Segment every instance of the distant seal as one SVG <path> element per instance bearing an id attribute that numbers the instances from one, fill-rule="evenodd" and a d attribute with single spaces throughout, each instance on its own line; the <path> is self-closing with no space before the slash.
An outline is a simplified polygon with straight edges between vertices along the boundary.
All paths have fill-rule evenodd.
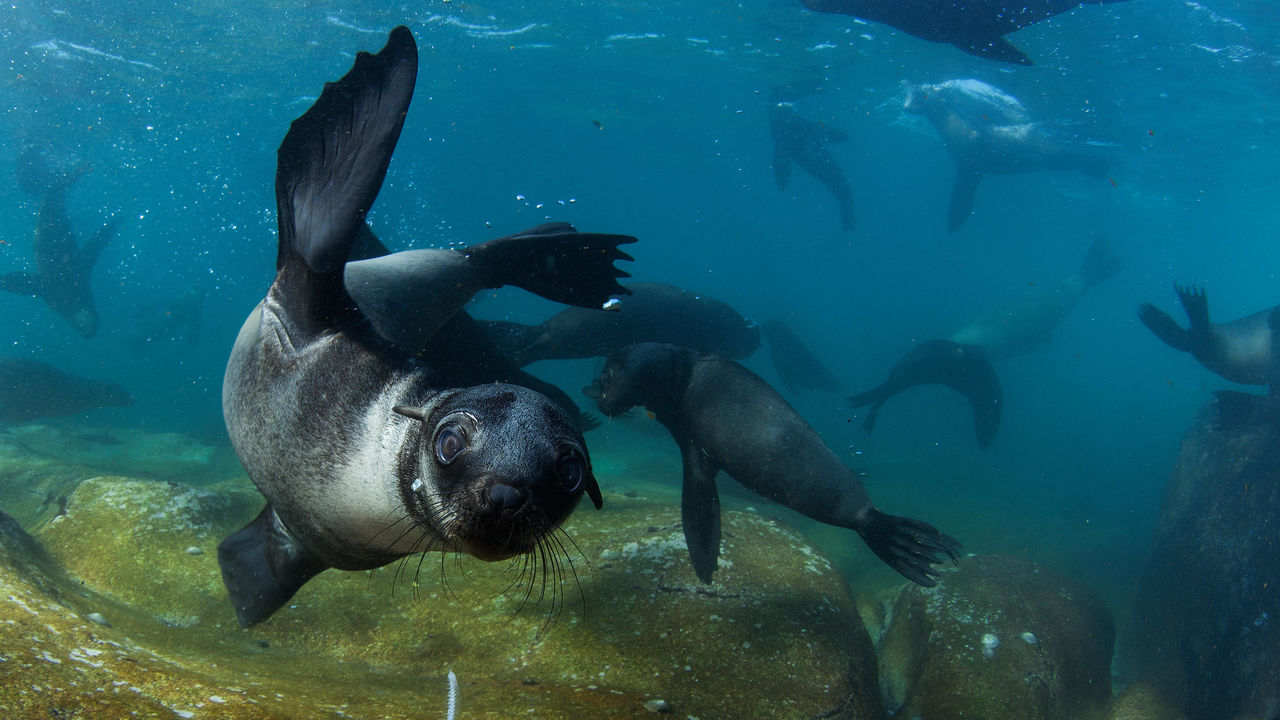
<path id="1" fill-rule="evenodd" d="M 33 244 L 35 273 L 13 272 L 0 276 L 0 289 L 17 294 L 41 298 L 53 311 L 67 321 L 86 339 L 96 335 L 100 321 L 92 290 L 91 275 L 102 251 L 116 234 L 117 224 L 114 218 L 97 231 L 83 246 L 79 247 L 70 223 L 65 201 L 68 188 L 89 169 L 85 164 L 61 174 L 50 169 L 39 149 L 29 146 L 23 151 L 18 175 L 20 183 L 25 190 L 41 198 L 38 221 Z"/>
<path id="2" fill-rule="evenodd" d="M 1175 285 L 1174 289 L 1189 320 L 1190 328 L 1183 328 L 1170 316 L 1149 303 L 1142 303 L 1138 310 L 1139 319 L 1148 329 L 1169 346 L 1190 354 L 1206 368 L 1231 382 L 1254 385 L 1273 385 L 1276 377 L 1276 364 L 1280 359 L 1276 346 L 1280 336 L 1275 330 L 1280 320 L 1280 307 L 1264 310 L 1229 322 L 1218 324 L 1210 322 L 1207 296 L 1202 288 L 1186 288 Z"/>
<path id="3" fill-rule="evenodd" d="M 979 182 L 986 174 L 1075 170 L 1097 178 L 1104 178 L 1111 161 L 1100 149 L 1061 141 L 1031 120 L 1020 103 L 1014 98 L 982 81 L 970 79 L 958 79 L 935 84 L 925 84 L 910 88 L 904 108 L 907 112 L 924 116 L 934 126 L 954 160 L 956 171 L 948 215 L 948 229 L 954 233 L 971 215 Z"/>
<path id="4" fill-rule="evenodd" d="M 1020 65 L 1032 65 L 1032 60 L 1002 36 L 1082 5 L 1118 2 L 1123 0 L 801 0 L 805 6 L 814 11 L 844 14 L 889 25 L 903 32 L 928 41 L 951 44 L 965 52 L 980 57 Z"/>
<path id="5" fill-rule="evenodd" d="M 926 586 L 935 585 L 933 566 L 943 554 L 955 560 L 960 544 L 922 521 L 885 514 L 874 507 L 856 474 L 833 453 L 801 416 L 761 378 L 733 361 L 670 345 L 646 343 L 623 348 L 609 357 L 600 376 L 585 392 L 596 399 L 599 410 L 612 417 L 640 404 L 649 409 L 673 436 L 683 456 L 682 526 L 694 568 L 701 581 L 710 582 L 717 565 L 720 540 L 720 507 L 714 477 L 722 470 L 755 493 L 819 521 L 856 531 L 881 560 L 913 582 Z"/>
<path id="6" fill-rule="evenodd" d="M 774 147 L 773 166 L 776 183 L 780 190 L 786 189 L 790 181 L 793 163 L 798 165 L 826 188 L 839 205 L 842 230 L 852 232 L 855 227 L 854 200 L 849 183 L 828 147 L 830 144 L 848 141 L 848 135 L 839 129 L 800 116 L 791 101 L 771 102 L 766 108 Z"/>
<path id="7" fill-rule="evenodd" d="M 761 324 L 762 332 L 768 343 L 773 366 L 787 390 L 794 394 L 801 388 L 830 391 L 835 391 L 838 385 L 838 381 L 834 374 L 822 363 L 787 324 L 777 319 L 770 319 Z"/>
<path id="8" fill-rule="evenodd" d="M 984 450 L 990 445 L 998 429 L 1002 411 L 1002 391 L 995 371 L 981 348 L 943 340 L 932 340 L 918 343 L 894 365 L 884 383 L 871 390 L 851 396 L 848 400 L 851 409 L 871 405 L 863 425 L 868 434 L 873 430 L 879 410 L 886 400 L 903 391 L 920 385 L 939 384 L 946 386 L 964 395 L 971 404 L 979 447 Z"/>
<path id="9" fill-rule="evenodd" d="M 583 438 L 564 408 L 528 388 L 499 382 L 465 387 L 453 375 L 422 360 L 438 332 L 478 290 L 512 283 L 559 301 L 596 305 L 624 292 L 612 262 L 628 257 L 617 248 L 634 237 L 577 233 L 559 224 L 460 250 L 417 250 L 348 262 L 365 230 L 364 218 L 380 188 L 403 124 L 415 82 L 419 54 L 410 30 L 398 26 L 378 54 L 359 53 L 350 72 L 327 86 L 313 106 L 293 123 L 279 150 L 276 183 L 279 225 L 278 273 L 266 296 L 245 322 L 232 349 L 223 384 L 223 407 L 228 433 L 248 474 L 269 502 L 256 519 L 221 542 L 218 553 L 223 579 L 242 626 L 264 621 L 311 577 L 327 568 L 370 569 L 422 551 L 464 552 L 488 561 L 529 553 L 546 561 L 548 536 L 569 515 L 585 492 L 599 508 L 601 499 Z"/>
<path id="10" fill-rule="evenodd" d="M 17 357 L 0 357 L 0 423 L 17 423 L 45 417 L 69 416 L 108 406 L 129 406 L 135 400 L 125 389 L 114 383 L 80 377 L 34 359 Z"/>
<path id="11" fill-rule="evenodd" d="M 1043 283 L 1027 290 L 1014 300 L 992 312 L 973 319 L 949 337 L 952 342 L 982 347 L 987 357 L 993 361 L 1027 352 L 1048 342 L 1066 314 L 1080 302 L 1089 290 L 1113 276 L 1123 268 L 1120 259 L 1113 253 L 1105 237 L 1096 235 L 1079 270 L 1054 283 Z"/>
<path id="12" fill-rule="evenodd" d="M 734 358 L 746 357 L 760 346 L 760 329 L 754 321 L 744 316 L 727 303 L 705 294 L 666 284 L 637 282 L 628 284 L 630 295 L 611 305 L 612 309 L 569 307 L 536 326 L 490 320 L 484 324 L 499 349 L 520 367 L 543 360 L 603 357 L 620 348 L 640 342 L 660 342 L 688 346 Z"/>

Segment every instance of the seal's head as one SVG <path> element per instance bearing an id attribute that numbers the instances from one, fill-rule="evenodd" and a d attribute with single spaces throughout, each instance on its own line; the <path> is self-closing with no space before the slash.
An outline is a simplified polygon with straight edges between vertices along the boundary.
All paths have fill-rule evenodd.
<path id="1" fill-rule="evenodd" d="M 668 405 L 672 398 L 682 392 L 689 376 L 689 364 L 696 353 L 688 348 L 662 343 L 640 343 L 617 350 L 609 356 L 601 373 L 590 386 L 583 389 L 585 395 L 595 400 L 600 411 L 609 416 L 619 415 L 638 405 L 645 405 L 656 412 Z"/>
<path id="2" fill-rule="evenodd" d="M 446 391 L 422 408 L 396 407 L 394 411 L 417 421 L 401 451 L 399 468 L 400 492 L 417 525 L 433 530 L 445 544 L 484 560 L 500 560 L 532 551 L 571 514 L 585 491 L 598 509 L 602 502 L 583 437 L 565 410 L 539 393 L 518 385 L 493 384 Z"/>

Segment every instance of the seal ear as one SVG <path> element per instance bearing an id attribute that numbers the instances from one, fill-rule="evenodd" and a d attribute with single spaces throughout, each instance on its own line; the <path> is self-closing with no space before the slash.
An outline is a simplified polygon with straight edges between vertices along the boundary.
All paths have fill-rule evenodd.
<path id="1" fill-rule="evenodd" d="M 393 406 L 393 412 L 425 423 L 426 415 L 421 408 L 418 408 L 406 406 Z"/>

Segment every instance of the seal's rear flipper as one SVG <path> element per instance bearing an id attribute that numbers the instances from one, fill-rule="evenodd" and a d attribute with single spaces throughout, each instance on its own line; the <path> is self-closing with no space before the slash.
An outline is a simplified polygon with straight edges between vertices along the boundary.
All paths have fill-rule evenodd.
<path id="1" fill-rule="evenodd" d="M 949 206 L 948 225 L 949 232 L 954 232 L 965 223 L 971 214 L 974 205 L 977 187 L 983 176 L 979 173 L 963 169 L 958 166 Z"/>
<path id="2" fill-rule="evenodd" d="M 247 628 L 264 620 L 287 602 L 305 582 L 329 566 L 322 560 L 293 539 L 269 504 L 252 522 L 224 539 L 218 546 L 218 557 L 224 583 L 241 626 Z"/>
<path id="3" fill-rule="evenodd" d="M 23 272 L 11 272 L 0 277 L 0 290 L 6 291 L 20 295 L 35 296 L 41 296 L 43 287 L 39 277 L 34 274 Z"/>
<path id="4" fill-rule="evenodd" d="M 1203 288 L 1191 287 L 1183 287 L 1175 285 L 1174 288 L 1187 315 L 1190 325 L 1190 334 L 1195 335 L 1207 334 L 1210 329 L 1209 311 L 1207 297 Z"/>
<path id="5" fill-rule="evenodd" d="M 720 505 L 715 479 L 718 470 L 707 458 L 700 447 L 692 446 L 682 448 L 684 471 L 682 491 L 682 525 L 684 535 L 696 575 L 704 583 L 711 583 L 713 572 L 717 569 L 721 532 Z"/>
<path id="6" fill-rule="evenodd" d="M 1151 332 L 1168 345 L 1180 351 L 1191 352 L 1194 344 L 1191 333 L 1177 324 L 1173 318 L 1153 305 L 1145 302 L 1139 306 L 1138 313 L 1139 319 Z"/>
<path id="7" fill-rule="evenodd" d="M 1101 283 L 1113 276 L 1123 269 L 1123 263 L 1117 255 L 1112 252 L 1108 239 L 1103 234 L 1095 234 L 1079 272 L 1082 281 L 1086 287 L 1092 287 Z"/>
<path id="8" fill-rule="evenodd" d="M 864 393 L 852 395 L 847 399 L 848 405 L 851 409 L 856 409 L 865 405 L 871 405 L 863 422 L 863 429 L 869 435 L 873 432 L 879 409 L 888 396 L 884 384 L 872 390 Z"/>
<path id="9" fill-rule="evenodd" d="M 276 182 L 279 234 L 277 285 L 283 285 L 276 296 L 297 322 L 308 318 L 324 328 L 349 311 L 351 303 L 342 286 L 343 267 L 363 228 L 366 215 L 380 189 L 403 125 L 416 79 L 418 56 L 416 44 L 408 28 L 398 27 L 391 31 L 386 45 L 378 54 L 358 53 L 352 69 L 337 82 L 327 83 L 317 102 L 295 121 L 279 147 Z"/>
<path id="10" fill-rule="evenodd" d="M 1028 56 L 1003 37 L 998 35 L 990 38 L 984 38 L 969 45 L 956 45 L 959 49 L 976 56 L 1018 65 L 1030 66 L 1034 64 Z"/>
<path id="11" fill-rule="evenodd" d="M 634 259 L 617 246 L 636 242 L 636 238 L 624 235 L 581 233 L 566 223 L 549 223 L 509 236 L 470 247 L 464 252 L 488 288 L 513 285 L 558 302 L 598 310 L 611 296 L 631 294 L 616 281 L 630 274 L 613 266 L 614 261 Z"/>
<path id="12" fill-rule="evenodd" d="M 944 554 L 955 564 L 961 544 L 925 522 L 906 517 L 893 516 L 872 508 L 867 513 L 861 527 L 856 529 L 870 548 L 880 559 L 909 580 L 925 587 L 933 587 L 936 583 L 936 572 L 931 565 L 941 562 Z"/>

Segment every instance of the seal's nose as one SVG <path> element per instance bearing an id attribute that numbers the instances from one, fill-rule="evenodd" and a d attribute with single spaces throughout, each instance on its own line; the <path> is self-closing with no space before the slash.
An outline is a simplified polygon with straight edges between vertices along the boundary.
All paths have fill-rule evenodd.
<path id="1" fill-rule="evenodd" d="M 524 493 L 518 489 L 510 485 L 503 483 L 496 483 L 489 490 L 489 499 L 494 509 L 499 510 L 512 510 L 520 506 L 524 500 Z"/>

